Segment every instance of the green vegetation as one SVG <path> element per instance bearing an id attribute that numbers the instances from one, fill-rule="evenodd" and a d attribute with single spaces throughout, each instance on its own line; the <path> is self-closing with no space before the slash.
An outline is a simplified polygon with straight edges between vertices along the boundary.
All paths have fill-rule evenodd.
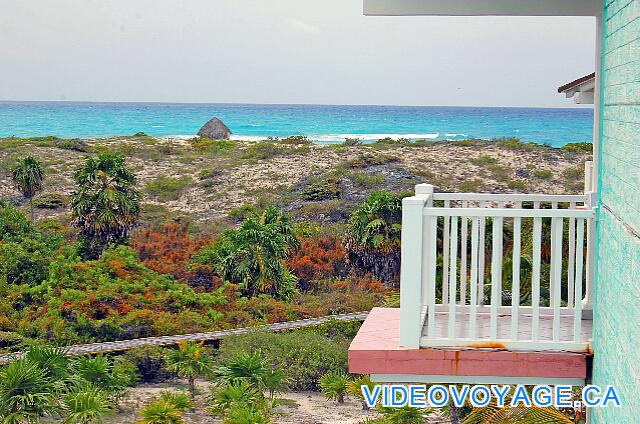
<path id="1" fill-rule="evenodd" d="M 511 189 L 518 190 L 524 190 L 526 187 L 526 181 L 522 179 L 515 179 L 507 182 L 507 186 Z"/>
<path id="2" fill-rule="evenodd" d="M 359 246 L 369 249 L 385 250 L 398 248 L 400 246 L 401 212 L 402 207 L 401 202 L 402 197 L 398 196 L 382 191 L 377 191 L 368 196 L 360 207 L 354 211 L 349 221 L 351 229 L 351 235 Z"/>
<path id="3" fill-rule="evenodd" d="M 477 158 L 473 158 L 469 161 L 474 164 L 479 166 L 483 166 L 497 163 L 498 161 L 496 158 L 488 155 L 482 155 Z"/>
<path id="4" fill-rule="evenodd" d="M 214 140 L 204 137 L 197 137 L 191 140 L 191 143 L 195 149 L 202 151 L 206 151 L 209 153 L 220 153 L 231 150 L 237 146 L 237 143 L 231 140 Z"/>
<path id="5" fill-rule="evenodd" d="M 349 168 L 364 168 L 373 166 L 382 165 L 399 161 L 399 159 L 395 157 L 390 155 L 371 153 L 362 153 L 355 159 L 346 162 L 344 165 Z"/>
<path id="6" fill-rule="evenodd" d="M 40 191 L 42 191 L 43 187 L 44 172 L 41 164 L 38 160 L 31 156 L 28 156 L 18 161 L 12 170 L 12 179 L 17 190 L 19 190 L 24 198 L 28 200 L 30 204 L 30 208 L 31 220 L 34 221 L 34 212 L 33 197 Z"/>
<path id="7" fill-rule="evenodd" d="M 386 282 L 393 284 L 397 283 L 398 279 L 400 257 L 399 252 L 400 246 L 402 202 L 402 195 L 394 195 L 384 191 L 376 191 L 367 197 L 364 201 L 351 215 L 349 222 L 349 231 L 345 243 L 349 256 L 349 260 L 359 268 L 368 272 Z"/>
<path id="8" fill-rule="evenodd" d="M 186 342 L 181 342 L 178 350 L 174 350 L 170 351 L 166 358 L 167 370 L 175 373 L 179 376 L 188 379 L 189 390 L 191 397 L 195 396 L 196 391 L 195 378 L 207 375 L 211 372 L 212 363 L 210 358 L 203 348 L 201 344 Z"/>
<path id="9" fill-rule="evenodd" d="M 158 176 L 146 184 L 145 191 L 156 198 L 161 201 L 167 201 L 179 199 L 185 189 L 193 183 L 192 178 L 187 176 L 179 177 Z"/>
<path id="10" fill-rule="evenodd" d="M 141 418 L 137 424 L 184 424 L 183 413 L 193 406 L 186 394 L 163 391 L 158 398 L 153 400 L 140 411 Z"/>
<path id="11" fill-rule="evenodd" d="M 500 138 L 493 141 L 493 142 L 502 147 L 510 149 L 519 150 L 539 150 L 545 148 L 545 146 L 533 143 L 524 142 L 517 138 L 509 137 L 507 138 Z"/>
<path id="12" fill-rule="evenodd" d="M 242 150 L 241 158 L 247 160 L 263 160 L 272 158 L 278 156 L 286 156 L 296 154 L 303 154 L 308 152 L 310 148 L 309 146 L 305 145 L 297 147 L 293 146 L 283 145 L 279 143 L 266 141 L 267 142 L 258 142 L 250 144 L 250 145 Z"/>
<path id="13" fill-rule="evenodd" d="M 308 184 L 302 191 L 302 195 L 305 200 L 314 201 L 326 200 L 338 198 L 340 197 L 341 191 L 339 185 L 339 180 L 332 178 L 319 179 L 317 178 L 310 179 Z"/>
<path id="14" fill-rule="evenodd" d="M 562 148 L 563 150 L 575 153 L 585 153 L 589 154 L 593 153 L 593 143 L 587 142 L 579 142 L 577 143 L 569 143 L 563 146 Z"/>
<path id="15" fill-rule="evenodd" d="M 276 208 L 267 208 L 260 216 L 254 216 L 245 220 L 238 229 L 226 231 L 216 242 L 201 252 L 197 259 L 199 263 L 211 265 L 221 276 L 224 280 L 237 284 L 245 296 L 254 296 L 262 293 L 266 293 L 281 299 L 290 298 L 294 293 L 297 279 L 283 262 L 291 250 L 297 245 L 298 241 L 294 233 L 289 217 Z"/>
<path id="16" fill-rule="evenodd" d="M 482 187 L 482 181 L 477 179 L 473 179 L 471 180 L 465 180 L 460 186 L 460 191 L 463 192 L 468 192 L 472 193 L 475 192 L 479 192 L 481 187 Z"/>
<path id="17" fill-rule="evenodd" d="M 0 417 L 7 423 L 37 422 L 42 417 L 49 415 L 60 416 L 65 422 L 82 423 L 97 422 L 113 408 L 123 393 L 128 376 L 117 373 L 110 360 L 100 355 L 94 358 L 80 357 L 72 360 L 65 358 L 60 350 L 41 346 L 33 346 L 26 353 L 24 358 L 14 360 L 0 369 Z"/>
<path id="18" fill-rule="evenodd" d="M 79 228 L 82 254 L 86 257 L 96 259 L 110 244 L 119 244 L 126 241 L 140 213 L 139 194 L 135 186 L 136 180 L 134 175 L 125 165 L 124 157 L 101 152 L 96 158 L 88 157 L 83 166 L 74 173 L 74 180 L 78 186 L 71 196 L 71 205 L 74 224 Z"/>
<path id="19" fill-rule="evenodd" d="M 323 375 L 333 372 L 346 372 L 348 364 L 347 359 L 347 351 L 350 340 L 340 335 L 334 335 L 329 341 L 326 336 L 313 331 L 296 331 L 287 333 L 256 332 L 227 338 L 220 349 L 220 358 L 224 363 L 241 355 L 250 355 L 256 352 L 260 352 L 261 357 L 274 368 L 281 370 L 289 388 L 296 391 L 319 390 L 319 380 Z"/>
<path id="20" fill-rule="evenodd" d="M 349 380 L 347 375 L 343 373 L 335 373 L 326 374 L 320 378 L 319 383 L 321 391 L 326 398 L 330 400 L 334 400 L 341 404 L 344 403 L 344 397 L 348 390 L 348 384 Z"/>
<path id="21" fill-rule="evenodd" d="M 343 147 L 350 147 L 362 145 L 362 140 L 358 138 L 346 138 L 342 144 L 340 145 Z"/>
<path id="22" fill-rule="evenodd" d="M 41 160 L 48 179 L 39 185 L 46 190 L 32 199 L 34 208 L 47 217 L 32 223 L 21 211 L 0 201 L 0 352 L 30 351 L 28 357 L 0 367 L 0 388 L 10 395 L 0 395 L 0 421 L 97 422 L 110 414 L 120 414 L 128 388 L 142 382 L 177 385 L 186 392 L 164 392 L 141 403 L 135 417 L 124 418 L 125 422 L 184 423 L 197 410 L 208 410 L 225 423 L 268 423 L 274 421 L 281 391 L 322 390 L 333 400 L 360 398 L 359 384 L 372 384 L 367 378 L 347 375 L 347 348 L 360 323 L 331 322 L 315 328 L 279 333 L 257 332 L 224 339 L 219 350 L 191 343 L 174 348 L 144 347 L 120 355 L 58 359 L 31 346 L 49 342 L 58 345 L 209 331 L 366 310 L 396 298 L 400 255 L 401 192 L 422 178 L 439 183 L 443 191 L 480 191 L 489 175 L 515 190 L 526 190 L 523 169 L 539 180 L 548 179 L 527 162 L 535 162 L 534 148 L 555 165 L 565 184 L 581 185 L 582 169 L 567 165 L 579 154 L 503 140 L 483 156 L 468 147 L 490 145 L 489 141 L 430 142 L 384 140 L 371 146 L 352 139 L 324 151 L 335 163 L 318 165 L 319 149 L 302 136 L 256 143 L 198 138 L 184 144 L 140 134 L 94 141 L 63 140 L 52 137 L 0 140 L 0 167 L 8 186 L 12 166 L 30 150 Z M 231 190 L 229 172 L 235 169 L 268 169 L 267 178 L 288 178 L 277 170 L 290 156 L 311 153 L 317 176 L 302 172 L 299 181 L 285 180 L 279 188 L 269 182 L 263 186 L 241 181 L 229 202 L 222 191 Z M 419 149 L 433 145 L 446 153 L 454 145 L 465 147 L 463 153 L 482 169 L 476 179 L 450 178 L 437 159 Z M 530 298 L 531 264 L 531 228 L 523 223 L 521 273 L 523 306 Z M 185 214 L 174 205 L 157 202 L 180 198 L 187 189 L 210 204 L 214 198 L 222 206 L 206 213 L 196 204 Z M 370 422 L 424 422 L 424 410 L 380 410 L 381 417 Z M 509 167 L 499 151 L 506 148 L 526 149 L 525 159 L 509 154 Z M 511 263 L 504 262 L 503 288 L 509 291 Z M 549 267 L 541 269 L 542 287 L 548 287 Z M 511 242 L 506 219 L 505 256 L 509 256 Z M 543 238 L 548 241 L 549 225 L 543 222 Z M 179 177 L 161 176 L 166 168 Z M 202 378 L 214 383 L 206 390 Z M 142 179 L 138 187 L 133 171 Z M 543 303 L 549 300 L 543 288 Z"/>
<path id="23" fill-rule="evenodd" d="M 539 170 L 532 170 L 530 174 L 532 177 L 543 180 L 547 180 L 552 178 L 553 176 L 553 172 L 549 170 L 543 169 Z"/>

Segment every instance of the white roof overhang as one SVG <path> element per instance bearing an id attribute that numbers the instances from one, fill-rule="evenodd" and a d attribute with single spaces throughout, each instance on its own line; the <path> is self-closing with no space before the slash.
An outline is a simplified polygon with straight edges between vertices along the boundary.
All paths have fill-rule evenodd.
<path id="1" fill-rule="evenodd" d="M 600 16 L 602 12 L 602 0 L 465 0 L 364 0 L 364 14 L 374 16 Z"/>

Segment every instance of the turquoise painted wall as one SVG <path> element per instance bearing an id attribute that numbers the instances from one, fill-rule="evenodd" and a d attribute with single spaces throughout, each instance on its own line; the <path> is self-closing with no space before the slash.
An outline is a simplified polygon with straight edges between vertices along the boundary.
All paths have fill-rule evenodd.
<path id="1" fill-rule="evenodd" d="M 598 230 L 598 255 L 596 269 L 593 346 L 594 350 L 593 384 L 604 386 L 611 384 L 619 389 L 623 407 L 593 410 L 591 417 L 595 423 L 640 423 L 640 0 L 604 0 L 603 43 L 602 104 L 600 177 L 601 199 Z"/>

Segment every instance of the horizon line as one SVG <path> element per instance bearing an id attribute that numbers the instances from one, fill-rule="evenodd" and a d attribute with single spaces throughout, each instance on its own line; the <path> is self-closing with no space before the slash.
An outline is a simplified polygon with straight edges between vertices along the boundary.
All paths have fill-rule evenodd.
<path id="1" fill-rule="evenodd" d="M 395 104 L 355 104 L 319 103 L 268 103 L 246 102 L 198 102 L 162 101 L 103 101 L 81 100 L 11 100 L 0 100 L 0 104 L 3 103 L 65 103 L 110 104 L 156 104 L 189 105 L 239 105 L 272 106 L 325 106 L 358 107 L 368 106 L 373 107 L 392 107 L 425 108 L 429 107 L 438 108 L 493 108 L 497 109 L 501 108 L 524 109 L 594 109 L 588 105 L 582 106 L 577 105 L 562 107 L 564 106 L 507 106 L 453 105 L 421 105 L 413 104 L 409 105 Z"/>

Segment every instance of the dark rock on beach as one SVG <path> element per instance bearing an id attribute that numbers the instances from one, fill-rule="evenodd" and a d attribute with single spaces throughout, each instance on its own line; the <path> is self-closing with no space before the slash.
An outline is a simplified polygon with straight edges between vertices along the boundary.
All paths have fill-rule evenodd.
<path id="1" fill-rule="evenodd" d="M 221 120 L 215 117 L 209 121 L 198 131 L 197 136 L 205 137 L 216 140 L 226 140 L 230 139 L 232 132 Z"/>

